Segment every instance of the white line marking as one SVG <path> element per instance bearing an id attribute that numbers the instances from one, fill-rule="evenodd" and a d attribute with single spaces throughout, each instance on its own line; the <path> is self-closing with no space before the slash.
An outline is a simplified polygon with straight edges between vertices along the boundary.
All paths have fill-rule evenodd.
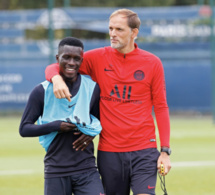
<path id="1" fill-rule="evenodd" d="M 172 163 L 172 168 L 177 167 L 191 167 L 208 166 L 215 166 L 215 161 L 185 161 L 181 162 L 172 162 L 171 165 Z M 0 176 L 5 175 L 15 175 L 32 174 L 39 173 L 39 171 L 33 170 L 1 170 L 0 172 Z"/>
<path id="2" fill-rule="evenodd" d="M 21 175 L 26 174 L 33 174 L 37 172 L 34 170 L 2 170 L 4 171 L 0 171 L 0 175 L 20 175 L 23 174 Z"/>
<path id="3" fill-rule="evenodd" d="M 174 162 L 170 163 L 172 164 L 172 167 L 192 167 L 207 166 L 215 166 L 215 161 L 185 161 L 183 162 Z"/>

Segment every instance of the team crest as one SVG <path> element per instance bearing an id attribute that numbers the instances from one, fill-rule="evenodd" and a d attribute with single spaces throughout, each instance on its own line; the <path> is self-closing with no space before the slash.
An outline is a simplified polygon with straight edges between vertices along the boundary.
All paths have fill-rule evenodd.
<path id="1" fill-rule="evenodd" d="M 143 80 L 145 76 L 143 71 L 142 70 L 138 70 L 134 72 L 134 78 L 139 81 Z"/>

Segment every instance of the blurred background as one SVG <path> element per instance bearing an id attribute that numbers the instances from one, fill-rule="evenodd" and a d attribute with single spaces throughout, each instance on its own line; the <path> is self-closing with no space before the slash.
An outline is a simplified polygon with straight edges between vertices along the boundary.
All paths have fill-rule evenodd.
<path id="1" fill-rule="evenodd" d="M 43 194 L 43 160 L 45 152 L 38 142 L 38 138 L 22 138 L 18 132 L 21 116 L 30 93 L 35 86 L 45 80 L 45 67 L 54 62 L 58 44 L 61 39 L 67 36 L 79 37 L 84 42 L 85 51 L 99 47 L 109 46 L 108 24 L 109 16 L 115 10 L 121 8 L 127 8 L 137 12 L 141 20 L 140 32 L 136 41 L 139 47 L 155 54 L 162 60 L 165 72 L 168 105 L 170 110 L 171 130 L 171 140 L 170 144 L 173 151 L 171 155 L 172 168 L 166 179 L 166 183 L 168 194 L 177 195 L 214 195 L 215 175 L 213 171 L 215 167 L 215 78 L 215 30 L 214 26 L 215 18 L 215 0 L 167 0 L 163 1 L 155 0 L 54 0 L 0 0 L 0 139 L 0 195 L 24 195 L 29 194 L 34 195 Z M 156 194 L 163 195 L 158 179 L 156 190 Z M 99 138 L 95 137 L 95 156 Z"/>
<path id="2" fill-rule="evenodd" d="M 74 36 L 82 39 L 85 46 L 85 51 L 98 47 L 109 46 L 108 25 L 109 16 L 115 9 L 127 7 L 138 13 L 141 20 L 141 25 L 139 35 L 137 41 L 139 47 L 155 54 L 162 60 L 165 71 L 168 104 L 171 112 L 176 113 L 207 114 L 214 115 L 215 87 L 215 82 L 213 76 L 215 74 L 214 61 L 214 29 L 214 0 L 171 0 L 161 1 L 153 0 L 149 1 L 145 0 L 128 1 L 124 0 L 57 0 L 36 0 L 0 0 L 0 112 L 3 113 L 23 111 L 26 102 L 31 91 L 35 85 L 41 82 L 45 79 L 44 71 L 47 65 L 55 61 L 56 49 L 60 39 L 66 36 Z"/>

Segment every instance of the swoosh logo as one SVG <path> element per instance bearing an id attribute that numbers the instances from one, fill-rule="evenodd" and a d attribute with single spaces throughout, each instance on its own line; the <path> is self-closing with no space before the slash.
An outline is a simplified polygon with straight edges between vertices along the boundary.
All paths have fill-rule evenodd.
<path id="1" fill-rule="evenodd" d="M 72 108 L 76 103 L 72 105 L 68 105 L 68 108 Z"/>
<path id="2" fill-rule="evenodd" d="M 114 71 L 110 69 L 106 69 L 105 67 L 104 71 Z"/>
<path id="3" fill-rule="evenodd" d="M 148 185 L 148 189 L 154 189 L 155 187 L 156 186 L 152 186 Z"/>

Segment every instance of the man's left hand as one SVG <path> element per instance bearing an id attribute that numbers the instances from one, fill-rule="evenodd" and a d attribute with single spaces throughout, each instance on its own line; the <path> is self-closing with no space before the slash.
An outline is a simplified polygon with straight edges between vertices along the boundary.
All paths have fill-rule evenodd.
<path id="1" fill-rule="evenodd" d="M 169 155 L 165 152 L 161 152 L 161 153 L 158 159 L 157 165 L 158 171 L 161 175 L 167 175 L 171 168 L 171 164 Z M 161 168 L 160 165 L 163 164 L 164 166 L 164 173 L 162 174 L 160 168 Z"/>
<path id="2" fill-rule="evenodd" d="M 77 132 L 73 134 L 76 135 L 82 134 L 77 140 L 73 142 L 73 147 L 76 151 L 81 150 L 83 151 L 92 141 L 94 138 L 93 136 L 86 135 L 80 132 Z"/>

